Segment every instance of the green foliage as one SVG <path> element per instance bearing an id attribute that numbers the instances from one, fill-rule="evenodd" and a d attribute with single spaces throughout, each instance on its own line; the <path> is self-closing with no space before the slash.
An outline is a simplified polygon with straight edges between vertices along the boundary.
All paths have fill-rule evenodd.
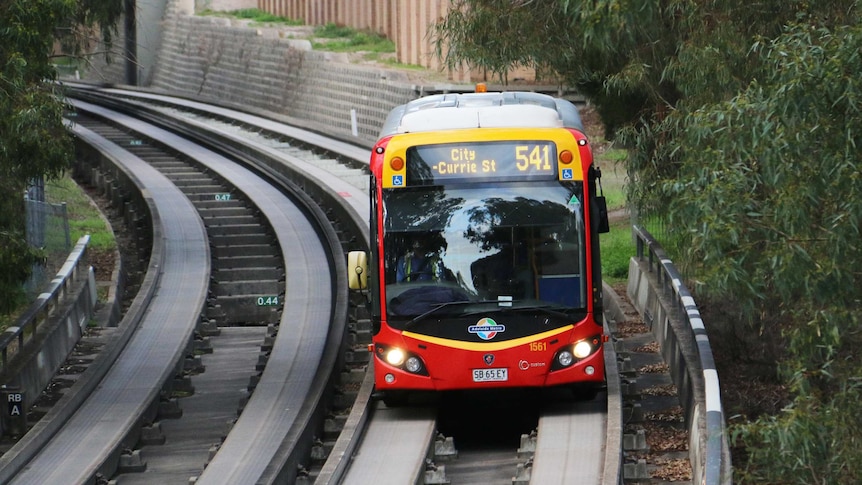
<path id="1" fill-rule="evenodd" d="M 489 0 L 483 1 L 455 0 L 449 14 L 434 27 L 434 35 L 437 51 L 449 68 L 458 68 L 462 62 L 495 75 L 505 83 L 505 74 L 511 67 L 534 66 L 541 69 L 549 66 L 542 56 L 543 48 L 547 45 L 538 31 L 546 26 L 544 34 L 554 37 L 554 26 L 560 18 L 554 15 L 559 12 L 553 2 L 545 2 L 542 6 L 536 5 L 532 9 L 507 0 Z"/>
<path id="2" fill-rule="evenodd" d="M 248 9 L 241 9 L 230 12 L 238 18 L 249 19 L 259 22 L 272 22 L 285 23 L 291 25 L 302 25 L 300 21 L 293 20 L 287 17 L 279 16 L 253 8 Z"/>
<path id="3" fill-rule="evenodd" d="M 749 455 L 744 481 L 774 483 L 853 483 L 859 475 L 859 380 L 862 370 L 855 355 L 860 339 L 862 268 L 862 166 L 860 120 L 862 101 L 862 27 L 858 0 L 813 1 L 807 0 L 741 0 L 644 2 L 631 0 L 537 2 L 498 0 L 455 0 L 456 11 L 436 24 L 437 50 L 451 68 L 463 63 L 499 74 L 523 64 L 555 73 L 561 81 L 578 86 L 595 103 L 611 137 L 629 148 L 627 193 L 631 209 L 664 232 L 663 245 L 710 301 L 725 302 L 750 332 L 740 342 L 767 339 L 778 344 L 776 353 L 763 359 L 780 362 L 781 375 L 793 396 L 787 411 L 734 429 Z"/>
<path id="4" fill-rule="evenodd" d="M 21 296 L 20 287 L 29 274 L 31 265 L 43 256 L 28 248 L 24 240 L 23 193 L 32 179 L 44 177 L 49 179 L 58 177 L 70 163 L 72 143 L 61 121 L 65 105 L 60 92 L 51 82 L 57 76 L 51 60 L 55 41 L 60 41 L 73 53 L 79 53 L 89 45 L 95 23 L 105 40 L 109 40 L 115 31 L 114 25 L 121 12 L 123 2 L 108 0 L 8 0 L 0 3 L 0 114 L 0 313 L 14 309 Z"/>
<path id="5" fill-rule="evenodd" d="M 42 0 L 35 2 L 30 2 L 26 0 L 14 0 L 18 2 L 29 5 L 46 5 L 44 9 L 40 10 L 40 21 L 47 25 L 51 25 L 52 33 L 47 36 L 47 40 L 52 43 L 55 39 L 61 44 L 64 53 L 77 57 L 89 56 L 96 41 L 100 39 L 106 46 L 110 47 L 117 32 L 117 22 L 120 17 L 127 2 L 114 0 L 46 0 Z M 64 4 L 65 10 L 49 10 L 48 3 Z M 107 56 L 108 48 L 103 55 Z M 33 11 L 37 11 L 34 6 Z"/>
<path id="6" fill-rule="evenodd" d="M 0 254 L 0 281 L 0 295 L 4 295 L 0 300 L 0 314 L 6 314 L 16 309 L 23 301 L 25 294 L 22 284 L 30 275 L 30 269 L 33 264 L 41 260 L 41 254 L 27 245 L 21 232 L 15 232 L 0 230 Z"/>
<path id="7" fill-rule="evenodd" d="M 860 344 L 859 316 L 862 311 L 858 290 L 862 284 L 862 247 L 859 243 L 862 218 L 862 157 L 857 148 L 862 142 L 859 126 L 862 84 L 857 74 L 862 68 L 862 24 L 822 26 L 807 16 L 803 22 L 789 24 L 782 35 L 753 42 L 747 62 L 759 66 L 749 83 L 735 95 L 719 102 L 700 104 L 688 100 L 675 112 L 653 127 L 672 142 L 639 155 L 642 199 L 665 204 L 663 214 L 680 239 L 677 249 L 705 284 L 701 289 L 719 301 L 733 301 L 751 327 L 752 336 L 785 342 L 786 352 L 771 357 L 781 361 L 781 374 L 795 397 L 790 407 L 779 416 L 763 418 L 737 430 L 749 454 L 747 479 L 759 483 L 853 483 L 859 472 L 858 433 L 848 435 L 843 427 L 855 422 L 858 430 L 858 388 L 853 384 L 862 371 L 854 356 Z"/>
<path id="8" fill-rule="evenodd" d="M 337 52 L 350 52 L 369 51 L 377 53 L 395 52 L 395 46 L 393 42 L 377 32 L 359 30 L 330 23 L 315 28 L 314 33 L 315 37 L 329 40 L 312 42 L 313 49 Z"/>
<path id="9" fill-rule="evenodd" d="M 765 417 L 735 430 L 731 438 L 744 444 L 749 454 L 748 467 L 736 469 L 737 483 L 780 484 L 854 484 L 862 474 L 862 445 L 858 430 L 862 428 L 862 393 L 857 383 L 849 383 L 825 403 L 812 396 L 802 397 L 776 417 Z"/>
<path id="10" fill-rule="evenodd" d="M 535 68 L 540 76 L 555 77 L 562 83 L 574 85 L 595 104 L 612 137 L 618 127 L 643 115 L 650 97 L 675 99 L 675 93 L 661 80 L 661 67 L 639 56 L 646 53 L 653 60 L 662 44 L 651 41 L 659 39 L 658 35 L 651 36 L 644 28 L 658 32 L 671 26 L 657 21 L 658 9 L 650 2 L 635 2 L 641 5 L 635 12 L 621 10 L 617 2 L 512 2 L 508 0 L 456 0 L 450 13 L 435 24 L 432 35 L 437 53 L 448 68 L 459 68 L 462 64 L 485 71 L 506 83 L 506 74 L 510 69 L 523 66 Z M 644 86 L 644 80 L 651 80 L 655 86 Z M 665 49 L 675 49 L 670 43 Z"/>
<path id="11" fill-rule="evenodd" d="M 240 19 L 245 19 L 260 23 L 271 23 L 294 26 L 303 25 L 303 21 L 286 17 L 275 15 L 256 8 L 248 8 L 224 12 L 220 11 L 213 11 L 208 9 L 201 12 L 199 15 L 227 17 L 232 17 Z"/>
<path id="12" fill-rule="evenodd" d="M 562 82 L 577 86 L 597 107 L 612 136 L 619 128 L 662 120 L 684 100 L 707 102 L 726 98 L 746 86 L 761 67 L 746 54 L 758 38 L 772 38 L 780 33 L 785 25 L 801 16 L 815 22 L 851 17 L 856 0 L 837 0 L 830 3 L 795 0 L 694 2 L 690 0 L 647 2 L 631 0 L 541 2 L 501 0 L 454 0 L 449 14 L 434 25 L 432 36 L 438 54 L 449 68 L 458 68 L 463 64 L 486 71 L 505 82 L 505 72 L 514 67 L 527 66 L 556 77 Z"/>
<path id="13" fill-rule="evenodd" d="M 856 147 L 862 140 L 858 127 L 862 81 L 852 73 L 862 68 L 862 27 L 842 28 L 836 33 L 799 24 L 771 44 L 759 46 L 756 51 L 765 68 L 764 77 L 728 101 L 694 110 L 672 127 L 679 142 L 677 173 L 660 182 L 660 189 L 670 203 L 669 217 L 688 231 L 687 259 L 701 261 L 716 291 L 759 300 L 775 298 L 783 302 L 816 301 L 821 305 L 853 305 L 860 276 L 862 248 L 857 244 L 862 217 L 862 178 L 858 172 L 862 159 Z"/>
<path id="14" fill-rule="evenodd" d="M 64 177 L 48 183 L 45 188 L 47 202 L 54 203 L 66 203 L 72 243 L 75 244 L 83 235 L 90 235 L 89 248 L 93 249 L 112 250 L 116 248 L 116 241 L 112 232 L 101 215 L 98 209 L 89 198 L 67 173 Z"/>
<path id="15" fill-rule="evenodd" d="M 600 235 L 601 257 L 603 278 L 607 281 L 612 282 L 625 280 L 628 276 L 629 264 L 631 257 L 635 255 L 635 246 L 632 237 L 631 225 L 627 219 L 623 221 L 611 224 L 609 233 Z"/>
<path id="16" fill-rule="evenodd" d="M 356 32 L 356 30 L 347 26 L 340 26 L 334 23 L 329 23 L 322 26 L 315 27 L 314 32 L 314 36 L 325 38 L 344 38 L 353 36 Z"/>

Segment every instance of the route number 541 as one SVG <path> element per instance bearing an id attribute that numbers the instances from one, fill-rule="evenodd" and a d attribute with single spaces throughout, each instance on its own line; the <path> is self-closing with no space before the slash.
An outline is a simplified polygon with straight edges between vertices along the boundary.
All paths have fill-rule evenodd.
<path id="1" fill-rule="evenodd" d="M 516 167 L 521 171 L 529 171 L 540 172 L 549 171 L 551 168 L 549 156 L 549 145 L 539 146 L 517 145 L 515 148 L 515 154 L 517 162 Z"/>

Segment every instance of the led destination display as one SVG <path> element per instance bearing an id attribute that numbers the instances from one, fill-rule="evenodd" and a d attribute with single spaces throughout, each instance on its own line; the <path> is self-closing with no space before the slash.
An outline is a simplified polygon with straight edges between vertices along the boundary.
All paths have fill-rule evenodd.
<path id="1" fill-rule="evenodd" d="M 554 143 L 545 141 L 503 141 L 429 145 L 412 147 L 407 150 L 407 177 L 409 185 L 426 185 L 460 181 L 467 182 L 530 180 L 553 180 L 557 178 L 557 155 Z"/>

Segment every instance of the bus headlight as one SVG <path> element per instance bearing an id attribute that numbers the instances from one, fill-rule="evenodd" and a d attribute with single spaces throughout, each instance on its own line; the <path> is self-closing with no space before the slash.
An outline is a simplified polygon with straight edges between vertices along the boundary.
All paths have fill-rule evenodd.
<path id="1" fill-rule="evenodd" d="M 592 345 L 587 341 L 582 340 L 576 343 L 573 348 L 573 352 L 574 356 L 578 359 L 582 359 L 588 356 L 592 353 L 593 349 Z"/>
<path id="2" fill-rule="evenodd" d="M 391 365 L 399 367 L 404 363 L 405 357 L 404 352 L 400 349 L 396 348 L 392 348 L 385 354 L 385 358 L 387 362 Z"/>
<path id="3" fill-rule="evenodd" d="M 601 335 L 597 335 L 560 348 L 555 355 L 551 365 L 551 371 L 567 368 L 584 359 L 592 355 L 600 349 L 602 341 Z"/>
<path id="4" fill-rule="evenodd" d="M 568 350 L 563 350 L 558 353 L 557 358 L 557 362 L 561 368 L 567 367 L 571 365 L 574 361 L 574 357 L 572 353 Z"/>
<path id="5" fill-rule="evenodd" d="M 384 344 L 373 344 L 376 356 L 386 363 L 394 367 L 397 367 L 407 372 L 418 375 L 427 376 L 429 375 L 424 363 L 421 357 L 417 355 L 397 347 L 390 347 Z"/>
<path id="6" fill-rule="evenodd" d="M 412 356 L 406 360 L 405 367 L 407 371 L 415 374 L 420 372 L 423 368 L 422 361 L 418 357 Z"/>

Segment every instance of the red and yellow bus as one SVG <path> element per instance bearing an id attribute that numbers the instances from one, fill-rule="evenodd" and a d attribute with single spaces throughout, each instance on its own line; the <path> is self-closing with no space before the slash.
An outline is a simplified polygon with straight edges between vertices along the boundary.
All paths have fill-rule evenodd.
<path id="1" fill-rule="evenodd" d="M 367 290 L 372 310 L 375 389 L 387 404 L 402 403 L 410 392 L 485 388 L 571 386 L 592 393 L 604 385 L 602 294 L 598 234 L 607 231 L 607 210 L 596 188 L 599 175 L 576 107 L 569 101 L 537 93 L 517 92 L 429 95 L 393 109 L 371 154 L 371 251 L 349 253 L 350 288 Z"/>

